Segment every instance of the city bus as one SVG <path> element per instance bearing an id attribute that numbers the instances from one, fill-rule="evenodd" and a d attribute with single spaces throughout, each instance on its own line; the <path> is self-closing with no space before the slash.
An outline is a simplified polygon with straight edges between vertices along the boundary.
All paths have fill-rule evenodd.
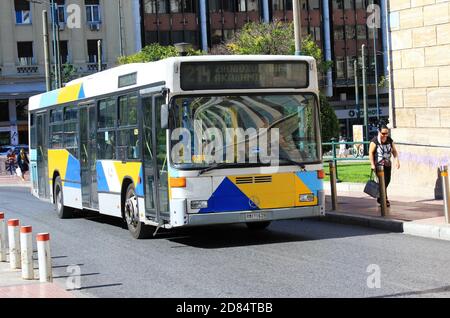
<path id="1" fill-rule="evenodd" d="M 319 116 L 319 93 L 316 61 L 310 56 L 182 56 L 153 62 L 123 65 L 69 82 L 63 88 L 31 97 L 29 101 L 30 131 L 30 169 L 33 195 L 54 204 L 59 218 L 66 219 L 82 209 L 124 219 L 132 236 L 138 239 L 154 235 L 161 228 L 168 229 L 189 226 L 244 223 L 251 229 L 265 229 L 272 221 L 322 216 L 324 212 L 323 169 Z"/>

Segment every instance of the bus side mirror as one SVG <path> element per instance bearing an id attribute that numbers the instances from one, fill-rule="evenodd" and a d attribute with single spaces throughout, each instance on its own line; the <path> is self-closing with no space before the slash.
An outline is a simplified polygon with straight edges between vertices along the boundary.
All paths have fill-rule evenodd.
<path id="1" fill-rule="evenodd" d="M 167 104 L 163 104 L 161 107 L 161 127 L 162 129 L 166 129 L 168 128 L 169 114 L 169 105 Z"/>

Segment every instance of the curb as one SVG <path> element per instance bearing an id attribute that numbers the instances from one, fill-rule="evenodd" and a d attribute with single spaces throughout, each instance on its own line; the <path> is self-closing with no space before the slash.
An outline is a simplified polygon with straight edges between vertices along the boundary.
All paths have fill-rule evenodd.
<path id="1" fill-rule="evenodd" d="M 437 239 L 443 240 L 450 241 L 450 226 L 441 226 L 431 225 L 416 223 L 409 222 L 404 224 L 404 229 L 403 233 L 405 234 L 422 237 Z"/>
<path id="2" fill-rule="evenodd" d="M 450 241 L 450 226 L 446 225 L 440 226 L 428 224 L 417 223 L 409 221 L 405 221 L 392 219 L 382 219 L 378 217 L 364 216 L 360 216 L 346 213 L 336 212 L 326 212 L 326 215 L 319 219 L 326 222 L 360 226 L 365 227 L 378 229 L 390 232 L 399 233 L 420 237 L 449 241 Z"/>
<path id="3" fill-rule="evenodd" d="M 321 219 L 327 222 L 345 224 L 350 225 L 354 225 L 366 227 L 379 229 L 391 232 L 402 233 L 404 232 L 404 226 L 405 222 L 399 220 L 387 219 L 381 219 L 377 217 L 364 216 L 360 216 L 346 213 L 326 212 L 325 216 Z"/>
<path id="4" fill-rule="evenodd" d="M 31 184 L 0 184 L 0 188 L 31 188 Z"/>

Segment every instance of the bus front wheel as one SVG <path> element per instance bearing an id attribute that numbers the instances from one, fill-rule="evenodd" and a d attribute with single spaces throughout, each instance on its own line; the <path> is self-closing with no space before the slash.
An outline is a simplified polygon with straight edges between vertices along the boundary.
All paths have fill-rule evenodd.
<path id="1" fill-rule="evenodd" d="M 143 239 L 148 238 L 152 235 L 150 226 L 146 225 L 140 221 L 138 208 L 137 201 L 137 196 L 133 184 L 130 184 L 127 189 L 124 205 L 124 217 L 127 224 L 129 230 L 132 236 L 137 239 Z"/>
<path id="2" fill-rule="evenodd" d="M 55 206 L 57 214 L 60 219 L 67 219 L 72 217 L 73 215 L 73 209 L 64 205 L 64 198 L 63 194 L 61 178 L 59 176 L 55 179 L 54 192 L 54 198 Z"/>

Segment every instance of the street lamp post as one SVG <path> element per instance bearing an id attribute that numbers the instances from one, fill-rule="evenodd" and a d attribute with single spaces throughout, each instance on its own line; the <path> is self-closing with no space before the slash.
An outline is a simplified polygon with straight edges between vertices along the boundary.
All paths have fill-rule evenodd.
<path id="1" fill-rule="evenodd" d="M 295 46 L 295 55 L 301 55 L 301 20 L 300 1 L 298 0 L 293 0 L 293 18 L 294 26 Z"/>
<path id="2" fill-rule="evenodd" d="M 377 116 L 377 120 L 379 123 L 380 119 L 380 113 L 379 98 L 378 83 L 378 79 L 377 60 L 376 41 L 376 24 L 374 23 L 372 24 L 373 36 L 373 44 L 374 58 L 375 88 L 376 102 Z M 372 1 L 373 7 L 374 9 L 374 1 Z"/>
<path id="3" fill-rule="evenodd" d="M 362 48 L 362 76 L 363 94 L 363 98 L 364 116 L 364 120 L 365 134 L 368 141 L 369 136 L 368 131 L 368 113 L 367 96 L 367 92 L 366 73 L 366 69 L 365 50 L 365 46 L 363 43 Z"/>

